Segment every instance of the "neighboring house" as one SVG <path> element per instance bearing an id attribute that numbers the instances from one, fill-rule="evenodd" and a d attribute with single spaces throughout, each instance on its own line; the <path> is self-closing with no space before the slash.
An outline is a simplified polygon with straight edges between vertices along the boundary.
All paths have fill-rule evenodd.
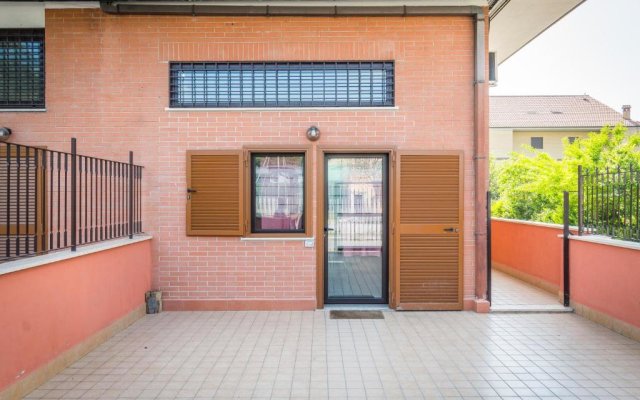
<path id="1" fill-rule="evenodd" d="M 622 113 L 618 112 L 588 95 L 548 95 L 544 96 L 490 96 L 490 154 L 498 160 L 508 158 L 511 152 L 523 152 L 529 154 L 527 146 L 546 152 L 556 159 L 562 158 L 565 137 L 570 143 L 577 138 L 586 137 L 589 132 L 599 131 L 605 125 L 623 124 L 631 132 L 640 130 L 640 122 L 632 120 L 630 116 L 631 107 L 627 105 L 623 106 Z"/>
<path id="2" fill-rule="evenodd" d="M 12 142 L 66 151 L 71 137 L 76 137 L 80 153 L 126 161 L 126 150 L 132 150 L 137 164 L 143 165 L 143 229 L 154 236 L 153 286 L 162 291 L 165 310 L 314 309 L 328 303 L 380 303 L 397 309 L 486 310 L 486 194 L 488 178 L 488 85 L 486 81 L 489 17 L 504 31 L 523 28 L 528 34 L 507 36 L 491 49 L 510 55 L 582 1 L 562 0 L 553 9 L 519 2 L 477 0 L 281 1 L 149 1 L 0 3 L 0 125 L 13 129 Z M 515 17 L 500 17 L 516 8 Z"/>

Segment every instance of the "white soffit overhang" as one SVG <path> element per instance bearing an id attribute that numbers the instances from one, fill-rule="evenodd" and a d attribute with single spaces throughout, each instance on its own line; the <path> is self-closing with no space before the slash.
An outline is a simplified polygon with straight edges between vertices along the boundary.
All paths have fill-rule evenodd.
<path id="1" fill-rule="evenodd" d="M 43 28 L 45 23 L 44 8 L 43 3 L 29 2 L 0 2 L 0 28 Z"/>
<path id="2" fill-rule="evenodd" d="M 45 8 L 99 8 L 99 1 L 0 1 L 0 28 L 43 28 L 45 25 Z"/>
<path id="3" fill-rule="evenodd" d="M 490 51 L 495 51 L 498 64 L 503 62 L 552 25 L 586 0 L 497 0 L 490 11 L 490 24 L 489 45 Z"/>

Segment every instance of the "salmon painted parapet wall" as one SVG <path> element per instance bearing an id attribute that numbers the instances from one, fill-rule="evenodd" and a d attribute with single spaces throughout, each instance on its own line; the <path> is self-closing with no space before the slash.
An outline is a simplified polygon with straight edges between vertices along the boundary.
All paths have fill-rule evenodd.
<path id="1" fill-rule="evenodd" d="M 151 238 L 142 241 L 26 269 L 0 275 L 0 367 L 0 399 L 4 390 L 16 385 L 56 359 L 118 321 L 144 306 L 144 294 L 151 288 L 151 271 L 152 267 Z"/>
<path id="2" fill-rule="evenodd" d="M 502 220 L 494 219 L 492 223 L 492 262 L 497 268 L 512 269 L 530 276 L 531 280 L 538 279 L 559 291 L 562 283 L 562 241 L 558 236 L 562 231 L 562 227 L 546 224 L 534 224 L 521 221 Z"/>
<path id="3" fill-rule="evenodd" d="M 578 313 L 605 325 L 627 336 L 640 340 L 640 302 L 638 298 L 640 291 L 640 244 L 596 237 L 582 236 L 572 236 L 570 242 L 570 292 L 571 304 Z M 492 224 L 492 262 L 494 267 L 544 288 L 555 288 L 556 292 L 562 288 L 562 226 L 501 219 L 493 219 Z"/>
<path id="4" fill-rule="evenodd" d="M 626 248 L 578 240 L 572 240 L 570 244 L 571 276 L 570 280 L 572 301 L 613 317 L 639 328 L 640 332 L 640 244 L 637 249 Z"/>

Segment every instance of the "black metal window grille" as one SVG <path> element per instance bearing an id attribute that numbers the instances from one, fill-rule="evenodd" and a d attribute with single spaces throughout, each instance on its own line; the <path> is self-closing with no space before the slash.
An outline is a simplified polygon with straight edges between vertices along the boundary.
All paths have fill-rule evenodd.
<path id="1" fill-rule="evenodd" d="M 531 137 L 531 146 L 535 149 L 543 149 L 543 137 Z"/>
<path id="2" fill-rule="evenodd" d="M 0 29 L 0 109 L 21 108 L 43 108 L 45 104 L 45 76 L 44 55 L 45 51 L 44 36 L 44 29 Z"/>
<path id="3" fill-rule="evenodd" d="M 129 152 L 129 162 L 120 162 L 77 154 L 73 140 L 71 152 L 56 151 L 4 142 L 0 142 L 0 263 L 8 260 L 37 255 L 68 248 L 75 250 L 76 246 L 134 235 L 142 232 L 142 166 L 133 164 L 133 154 Z"/>
<path id="4" fill-rule="evenodd" d="M 178 108 L 303 107 L 384 107 L 394 105 L 394 62 L 276 62 L 268 63 L 248 62 L 226 63 L 214 62 L 192 63 L 175 62 L 170 64 L 170 106 Z"/>

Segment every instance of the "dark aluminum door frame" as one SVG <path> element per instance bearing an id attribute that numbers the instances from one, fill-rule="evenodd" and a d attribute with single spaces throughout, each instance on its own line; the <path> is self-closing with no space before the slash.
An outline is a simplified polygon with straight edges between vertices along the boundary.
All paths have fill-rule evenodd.
<path id="1" fill-rule="evenodd" d="M 389 153 L 335 153 L 325 152 L 323 159 L 324 180 L 323 184 L 324 190 L 323 198 L 324 216 L 322 223 L 324 228 L 323 240 L 324 296 L 324 304 L 389 304 L 389 195 Z M 329 194 L 328 187 L 329 176 L 328 171 L 328 164 L 330 159 L 335 158 L 371 158 L 374 157 L 381 157 L 383 161 L 382 168 L 382 196 L 383 202 L 382 209 L 383 213 L 382 218 L 382 246 L 381 259 L 382 263 L 381 280 L 381 298 L 346 297 L 334 297 L 330 298 L 328 295 L 329 281 L 328 266 L 329 262 L 328 251 L 328 219 L 329 215 L 328 211 L 329 203 L 328 198 Z"/>

